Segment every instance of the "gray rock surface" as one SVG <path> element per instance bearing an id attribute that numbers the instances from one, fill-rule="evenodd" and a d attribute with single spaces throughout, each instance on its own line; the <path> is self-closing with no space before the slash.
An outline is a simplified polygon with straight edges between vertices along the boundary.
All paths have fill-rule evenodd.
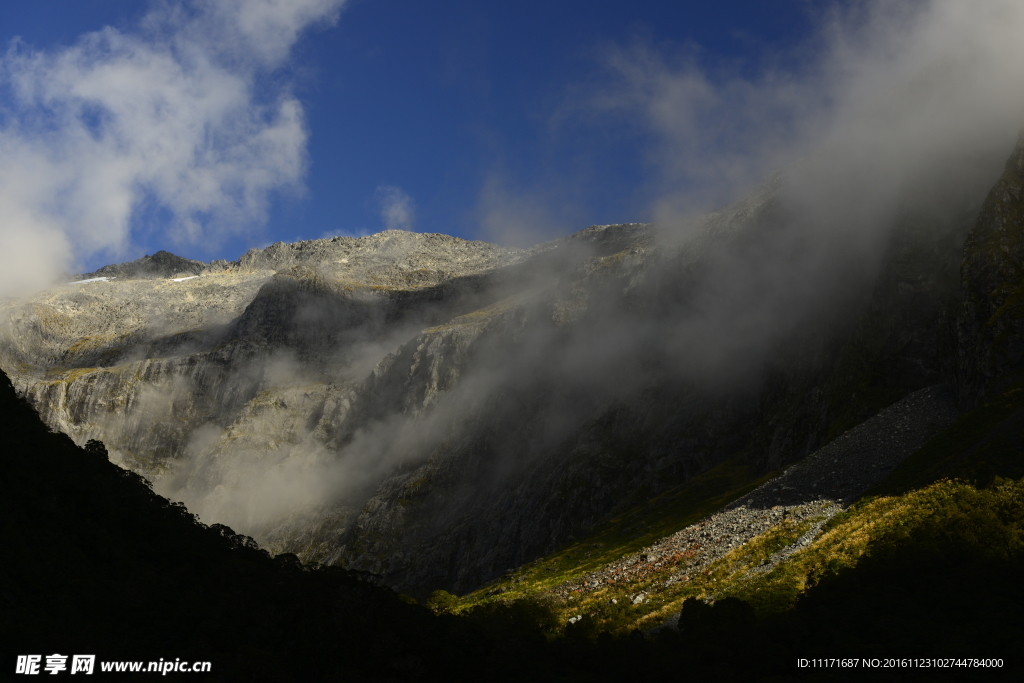
<path id="1" fill-rule="evenodd" d="M 388 341 L 379 329 L 443 287 L 451 283 L 513 261 L 518 251 L 439 235 L 417 235 L 394 231 L 365 238 L 335 238 L 252 250 L 235 263 L 207 265 L 163 253 L 80 277 L 117 279 L 63 285 L 24 300 L 3 302 L 0 313 L 5 333 L 0 341 L 0 361 L 50 424 L 82 442 L 90 438 L 104 439 L 115 457 L 152 477 L 185 455 L 196 430 L 206 425 L 225 427 L 251 413 L 260 402 L 248 406 L 260 391 L 294 391 L 295 379 L 316 389 L 303 402 L 309 405 L 333 383 L 366 371 L 377 358 L 359 357 L 364 345 Z M 264 410 L 258 432 L 274 435 L 290 421 L 309 419 L 286 410 L 271 421 Z M 430 305 L 422 305 L 413 326 L 432 320 Z M 292 371 L 313 364 L 316 378 L 290 376 Z M 344 354 L 331 347 L 348 340 Z M 305 353 L 305 364 L 294 360 Z M 457 290 L 447 298 L 460 299 Z"/>
<path id="2" fill-rule="evenodd" d="M 166 251 L 160 251 L 152 255 L 148 255 L 128 263 L 108 265 L 92 273 L 79 276 L 75 279 L 80 280 L 104 278 L 139 279 L 174 278 L 183 278 L 197 275 L 210 269 L 208 265 L 202 262 L 177 256 Z"/>

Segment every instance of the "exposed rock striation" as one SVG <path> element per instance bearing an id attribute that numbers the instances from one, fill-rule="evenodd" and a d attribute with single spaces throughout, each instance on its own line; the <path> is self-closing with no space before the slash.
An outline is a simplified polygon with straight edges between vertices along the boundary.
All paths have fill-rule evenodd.
<path id="1" fill-rule="evenodd" d="M 403 334 L 475 306 L 481 274 L 514 260 L 519 251 L 437 235 L 416 235 L 394 231 L 365 238 L 337 238 L 252 250 L 235 263 L 209 265 L 163 253 L 82 276 L 86 280 L 103 277 L 116 279 L 68 284 L 23 300 L 5 302 L 2 309 L 5 334 L 0 342 L 0 360 L 48 423 L 82 441 L 98 437 L 108 444 L 114 458 L 154 477 L 185 457 L 198 428 L 226 428 L 260 392 L 297 381 L 320 390 L 333 382 L 367 372 L 382 352 L 375 348 L 364 356 L 365 345 L 389 344 L 387 334 Z"/>

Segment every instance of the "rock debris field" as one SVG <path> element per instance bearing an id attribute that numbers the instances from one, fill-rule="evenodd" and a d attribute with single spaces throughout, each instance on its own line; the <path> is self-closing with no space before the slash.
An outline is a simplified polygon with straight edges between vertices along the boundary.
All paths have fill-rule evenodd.
<path id="1" fill-rule="evenodd" d="M 669 536 L 642 550 L 577 579 L 559 585 L 552 591 L 564 598 L 574 593 L 588 592 L 610 584 L 620 584 L 647 579 L 664 572 L 664 578 L 653 585 L 655 589 L 686 580 L 729 552 L 786 520 L 797 522 L 814 518 L 814 524 L 794 543 L 775 554 L 754 571 L 768 571 L 786 557 L 809 545 L 817 536 L 826 522 L 853 502 L 867 489 L 884 478 L 902 461 L 921 447 L 933 436 L 953 423 L 959 415 L 952 394 L 945 386 L 918 390 L 837 438 L 810 456 L 714 514 Z M 644 601 L 643 593 L 631 598 L 634 603 Z"/>

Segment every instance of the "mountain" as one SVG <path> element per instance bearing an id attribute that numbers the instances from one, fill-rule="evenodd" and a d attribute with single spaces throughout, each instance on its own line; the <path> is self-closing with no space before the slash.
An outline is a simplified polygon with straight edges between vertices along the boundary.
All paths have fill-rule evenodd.
<path id="1" fill-rule="evenodd" d="M 156 495 L 140 476 L 109 463 L 103 446 L 94 440 L 81 449 L 64 435 L 49 430 L 0 373 L 0 469 L 0 533 L 5 551 L 0 560 L 0 629 L 10 666 L 26 655 L 94 654 L 100 675 L 114 662 L 154 665 L 207 662 L 212 680 L 335 681 L 339 675 L 359 681 L 594 681 L 686 675 L 704 680 L 821 680 L 820 670 L 799 661 L 843 657 L 858 665 L 831 672 L 834 680 L 863 680 L 862 668 L 879 668 L 891 658 L 926 657 L 930 667 L 904 671 L 903 680 L 934 680 L 933 662 L 958 670 L 983 668 L 996 680 L 1019 680 L 1021 667 L 1007 657 L 1024 633 L 1019 611 L 1024 511 L 1021 483 L 997 480 L 985 490 L 949 481 L 859 505 L 829 523 L 829 533 L 765 570 L 760 558 L 775 558 L 781 535 L 770 532 L 728 551 L 702 575 L 676 584 L 716 591 L 713 603 L 686 598 L 676 627 L 649 637 L 621 625 L 651 623 L 653 599 L 617 600 L 600 590 L 560 602 L 503 594 L 454 609 L 458 600 L 441 593 L 430 600 L 436 615 L 366 581 L 364 576 L 332 567 L 301 565 L 294 555 L 271 557 L 251 540 L 221 525 L 203 526 L 182 506 Z M 977 409 L 904 463 L 911 465 L 886 481 L 895 490 L 945 460 L 939 474 L 967 474 L 978 465 L 991 466 L 993 451 L 1008 454 L 1020 473 L 1020 448 L 997 444 L 1002 435 L 1019 433 L 1024 407 L 1018 395 L 1009 404 Z M 793 517 L 782 522 L 782 541 L 795 540 L 811 520 Z M 807 474 L 830 466 L 820 457 L 787 480 L 801 488 L 811 483 Z M 766 609 L 793 596 L 787 581 L 805 584 L 796 606 L 784 611 Z M 934 404 L 943 392 L 928 391 L 906 403 L 913 409 Z M 868 422 L 899 420 L 906 412 L 902 407 Z M 755 570 L 755 586 L 735 579 L 747 568 Z M 583 610 L 566 627 L 561 612 Z M 905 441 L 909 448 L 919 435 L 920 423 Z M 733 597 L 738 588 L 759 607 Z"/>
<path id="2" fill-rule="evenodd" d="M 80 449 L 65 435 L 50 431 L 16 394 L 6 375 L 0 375 L 0 426 L 4 447 L 0 450 L 3 557 L 0 563 L 0 634 L 4 638 L 4 674 L 11 675 L 17 654 L 96 654 L 95 674 L 101 674 L 101 661 L 212 661 L 212 673 L 218 680 L 325 680 L 343 659 L 354 679 L 405 680 L 410 672 L 427 667 L 416 631 L 436 621 L 425 610 L 403 603 L 393 594 L 336 568 L 302 567 L 294 556 L 271 557 L 251 540 L 222 525 L 202 526 L 181 505 L 156 495 L 142 477 L 109 462 L 103 444 L 93 441 Z"/>
<path id="3" fill-rule="evenodd" d="M 361 680 L 533 680 L 596 680 L 688 674 L 708 680 L 818 678 L 816 670 L 794 671 L 796 657 L 960 657 L 954 667 L 986 668 L 1003 681 L 1020 677 L 1010 653 L 1024 632 L 1019 612 L 1024 512 L 1024 358 L 1019 300 L 1024 262 L 1024 135 L 1001 171 L 993 168 L 988 188 L 940 186 L 908 195 L 875 233 L 828 202 L 811 206 L 793 175 L 777 174 L 739 203 L 675 226 L 602 225 L 526 250 L 404 232 L 274 245 L 231 262 L 204 264 L 162 253 L 96 272 L 28 298 L 1 302 L 0 362 L 14 384 L 0 378 L 4 539 L 0 591 L 4 639 L 19 652 L 97 651 L 110 660 L 179 656 L 218 661 L 226 679 L 316 680 L 338 676 L 337 660 Z M 425 599 L 433 614 L 376 583 Z"/>
<path id="4" fill-rule="evenodd" d="M 381 575 L 386 584 L 421 597 L 438 588 L 467 592 L 721 466 L 737 467 L 733 498 L 769 474 L 806 456 L 911 392 L 945 382 L 954 382 L 961 408 L 972 407 L 985 392 L 999 392 L 1020 362 L 1014 324 L 1016 238 L 1000 226 L 1018 221 L 1020 145 L 988 200 L 972 186 L 903 203 L 874 234 L 808 204 L 794 178 L 778 173 L 738 203 L 671 227 L 634 224 L 590 227 L 566 238 L 521 251 L 449 237 L 391 231 L 361 238 L 340 237 L 251 250 L 237 261 L 205 264 L 162 253 L 86 275 L 26 299 L 3 301 L 0 364 L 47 424 L 81 443 L 95 438 L 105 443 L 114 461 L 149 478 L 158 492 L 183 502 L 205 521 L 229 524 L 273 551 Z"/>

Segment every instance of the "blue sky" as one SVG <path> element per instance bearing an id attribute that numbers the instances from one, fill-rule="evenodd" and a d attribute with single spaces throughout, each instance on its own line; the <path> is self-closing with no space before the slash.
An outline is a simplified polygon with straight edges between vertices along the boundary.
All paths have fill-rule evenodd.
<path id="1" fill-rule="evenodd" d="M 383 2 L 355 3 L 342 16 L 336 28 L 310 35 L 297 51 L 300 60 L 314 70 L 306 88 L 311 135 L 310 201 L 290 206 L 282 216 L 321 232 L 339 228 L 376 230 L 382 225 L 372 198 L 378 184 L 397 186 L 416 200 L 416 229 L 475 237 L 480 231 L 481 194 L 487 181 L 500 182 L 506 192 L 531 196 L 550 187 L 565 195 L 547 227 L 559 234 L 595 224 L 647 219 L 645 151 L 638 131 L 615 121 L 587 121 L 571 112 L 560 121 L 576 90 L 602 77 L 602 60 L 608 47 L 641 40 L 669 51 L 683 45 L 701 45 L 706 62 L 754 70 L 764 54 L 800 38 L 806 27 L 802 2 L 528 2 L 506 3 L 454 2 Z M 543 204 L 557 204 L 556 199 L 544 196 Z"/>
<path id="2" fill-rule="evenodd" d="M 476 2 L 465 0 L 49 0 L 0 4 L 0 26 L 6 46 L 0 64 L 0 295 L 31 290 L 76 273 L 164 249 L 203 260 L 236 258 L 250 247 L 325 236 L 369 234 L 391 227 L 527 246 L 596 224 L 650 220 L 668 225 L 736 198 L 777 168 L 820 166 L 878 194 L 873 207 L 944 159 L 1005 156 L 1024 118 L 1024 6 L 1019 0 L 799 0 Z M 823 185 L 817 203 L 834 194 L 820 172 L 810 174 Z"/>
<path id="3" fill-rule="evenodd" d="M 246 216 L 229 230 L 218 230 L 216 217 L 208 217 L 202 231 L 185 239 L 169 227 L 175 214 L 143 189 L 131 201 L 127 232 L 114 239 L 71 242 L 72 260 L 82 270 L 164 248 L 201 259 L 234 258 L 251 246 L 335 234 L 364 234 L 390 226 L 520 243 L 568 233 L 591 224 L 648 220 L 660 170 L 649 160 L 650 131 L 622 116 L 602 116 L 580 105 L 608 80 L 608 52 L 640 45 L 668 58 L 681 53 L 713 72 L 755 74 L 765 62 L 788 58 L 809 33 L 814 10 L 806 1 L 584 1 L 485 3 L 467 1 L 356 0 L 344 4 L 336 17 L 303 26 L 287 57 L 252 77 L 255 101 L 264 90 L 268 101 L 287 91 L 300 105 L 304 116 L 306 164 L 296 181 L 266 188 L 267 211 Z M 0 5 L 0 24 L 5 42 L 20 40 L 20 51 L 55 54 L 109 25 L 125 35 L 140 34 L 139 24 L 153 6 L 125 0 L 52 0 Z M 9 99 L 2 105 L 8 127 L 26 113 Z"/>

